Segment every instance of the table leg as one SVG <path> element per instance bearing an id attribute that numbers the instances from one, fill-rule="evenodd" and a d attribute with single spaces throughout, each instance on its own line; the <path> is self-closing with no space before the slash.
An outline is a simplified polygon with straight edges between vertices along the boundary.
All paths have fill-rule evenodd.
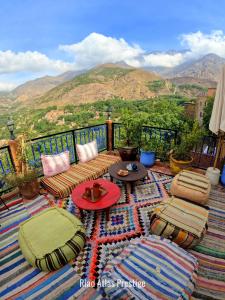
<path id="1" fill-rule="evenodd" d="M 80 212 L 81 219 L 84 219 L 84 214 L 83 209 L 79 208 Z"/>
<path id="2" fill-rule="evenodd" d="M 130 189 L 132 195 L 134 193 L 135 183 L 133 182 L 130 183 Z"/>
<path id="3" fill-rule="evenodd" d="M 106 220 L 108 223 L 110 219 L 109 216 L 110 208 L 107 208 L 106 211 Z"/>

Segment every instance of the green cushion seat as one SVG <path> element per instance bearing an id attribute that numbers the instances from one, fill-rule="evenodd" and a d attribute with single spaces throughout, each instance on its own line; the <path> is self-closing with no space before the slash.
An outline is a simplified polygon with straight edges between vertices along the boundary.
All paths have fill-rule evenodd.
<path id="1" fill-rule="evenodd" d="M 20 224 L 19 235 L 18 237 L 21 250 L 24 256 L 31 265 L 40 269 L 43 271 L 50 271 L 58 269 L 67 263 L 78 255 L 80 251 L 84 246 L 85 242 L 85 230 L 83 225 L 79 219 L 62 208 L 52 207 L 31 218 Z"/>

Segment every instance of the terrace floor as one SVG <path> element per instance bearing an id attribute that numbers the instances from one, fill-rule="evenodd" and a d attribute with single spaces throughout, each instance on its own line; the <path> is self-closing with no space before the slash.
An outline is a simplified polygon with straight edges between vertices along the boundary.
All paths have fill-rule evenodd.
<path id="1" fill-rule="evenodd" d="M 169 189 L 172 178 L 169 168 L 165 165 L 155 166 L 148 171 L 149 178 L 136 184 L 132 195 L 121 182 L 117 182 L 121 189 L 122 193 L 120 200 L 110 210 L 110 222 L 106 221 L 105 212 L 86 212 L 82 221 L 86 227 L 87 241 L 85 248 L 75 260 L 58 271 L 47 273 L 42 272 L 30 266 L 23 257 L 18 244 L 17 237 L 19 224 L 23 221 L 53 205 L 62 207 L 80 218 L 79 210 L 74 205 L 71 198 L 55 200 L 50 194 L 43 194 L 32 200 L 26 202 L 18 196 L 16 192 L 4 197 L 10 210 L 6 210 L 2 205 L 0 209 L 1 234 L 0 255 L 2 262 L 1 272 L 0 299 L 77 299 L 85 291 L 85 287 L 80 287 L 80 278 L 86 279 L 97 282 L 100 275 L 106 263 L 128 245 L 130 240 L 148 235 L 149 222 L 148 213 L 161 201 L 169 196 Z M 202 242 L 190 252 L 199 260 L 199 268 L 196 288 L 193 295 L 193 299 L 225 299 L 225 189 L 220 185 L 212 189 L 209 200 L 209 229 Z M 103 176 L 108 181 L 109 177 L 107 174 Z"/>

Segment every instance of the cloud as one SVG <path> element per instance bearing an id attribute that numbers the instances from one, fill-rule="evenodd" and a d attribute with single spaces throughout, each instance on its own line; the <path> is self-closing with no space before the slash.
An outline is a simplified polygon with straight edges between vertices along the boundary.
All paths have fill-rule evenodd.
<path id="1" fill-rule="evenodd" d="M 17 84 L 9 82 L 0 82 L 0 91 L 10 91 L 16 87 L 17 85 Z"/>
<path id="2" fill-rule="evenodd" d="M 92 33 L 80 42 L 75 44 L 69 45 L 60 45 L 59 49 L 64 51 L 68 53 L 73 57 L 75 65 L 77 69 L 82 69 L 89 68 L 97 64 L 110 63 L 108 62 L 114 63 L 120 61 L 125 61 L 126 63 L 136 67 L 140 67 L 140 58 L 145 52 L 140 46 L 136 45 L 130 45 L 122 38 L 118 39 L 110 37 L 105 36 L 101 34 L 96 33 Z"/>
<path id="3" fill-rule="evenodd" d="M 31 51 L 24 52 L 20 52 L 16 53 L 10 50 L 6 51 L 0 51 L 0 74 L 12 73 L 21 72 L 41 72 L 45 71 L 52 72 L 64 72 L 74 67 L 69 63 L 59 60 L 52 60 L 46 56 L 46 55 L 36 51 L 31 52 Z"/>
<path id="4" fill-rule="evenodd" d="M 51 75 L 62 73 L 68 70 L 74 70 L 87 69 L 99 64 L 108 63 L 113 63 L 123 61 L 128 64 L 135 67 L 174 67 L 191 59 L 196 59 L 210 53 L 214 53 L 225 58 L 225 35 L 222 30 L 215 30 L 207 34 L 198 31 L 193 33 L 183 34 L 178 39 L 181 45 L 185 51 L 175 52 L 165 52 L 149 53 L 138 45 L 129 43 L 123 38 L 117 39 L 113 37 L 107 36 L 97 33 L 92 33 L 78 43 L 67 45 L 61 45 L 57 48 L 65 55 L 65 59 L 59 60 L 52 59 L 45 54 L 37 51 L 15 52 L 10 50 L 6 51 L 0 51 L 0 90 L 10 89 L 15 87 L 15 81 L 21 83 L 27 80 L 28 75 L 31 80 L 38 76 Z M 8 83 L 5 79 L 4 76 L 8 76 Z M 70 62 L 66 60 L 69 54 Z M 14 75 L 17 81 L 13 80 Z"/>
<path id="5" fill-rule="evenodd" d="M 74 67 L 77 69 L 85 69 L 103 63 L 123 61 L 132 66 L 137 67 L 174 67 L 191 59 L 196 59 L 202 56 L 210 53 L 214 53 L 225 58 L 225 36 L 222 30 L 217 30 L 207 34 L 205 34 L 199 31 L 194 33 L 182 34 L 179 38 L 181 45 L 188 50 L 172 53 L 163 52 L 153 53 L 149 53 L 136 44 L 130 44 L 122 38 L 118 39 L 112 37 L 108 37 L 97 33 L 92 33 L 80 42 L 69 45 L 60 45 L 59 49 L 69 54 L 72 58 L 74 62 Z"/>
<path id="6" fill-rule="evenodd" d="M 185 34 L 181 35 L 180 40 L 181 38 L 181 44 L 188 49 L 189 49 L 187 53 L 185 54 L 187 59 L 190 57 L 197 58 L 210 53 L 213 53 L 223 57 L 225 57 L 225 36 L 222 30 L 217 30 L 213 31 L 209 34 L 204 34 L 200 31 L 193 33 Z"/>
<path id="7" fill-rule="evenodd" d="M 164 67 L 174 67 L 180 64 L 184 61 L 184 55 L 181 53 L 170 54 L 164 53 L 158 53 L 154 54 L 155 53 L 146 55 L 143 56 L 144 60 L 143 66 L 153 67 L 157 66 Z"/>

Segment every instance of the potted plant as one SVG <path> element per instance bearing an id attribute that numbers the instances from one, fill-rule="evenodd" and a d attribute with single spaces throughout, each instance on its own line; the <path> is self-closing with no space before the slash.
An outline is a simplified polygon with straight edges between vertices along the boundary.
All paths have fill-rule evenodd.
<path id="1" fill-rule="evenodd" d="M 156 160 L 156 153 L 159 158 L 165 157 L 166 153 L 165 144 L 163 139 L 161 139 L 159 135 L 155 135 L 148 139 L 145 139 L 147 138 L 142 139 L 142 146 L 140 152 L 140 162 L 146 167 L 150 167 L 155 164 L 156 161 L 160 162 L 160 158 Z"/>
<path id="2" fill-rule="evenodd" d="M 198 143 L 203 134 L 203 131 L 199 126 L 198 122 L 195 122 L 191 130 L 190 130 L 187 125 L 182 132 L 179 143 L 175 144 L 170 154 L 170 167 L 173 174 L 179 173 L 182 170 L 190 167 L 193 160 L 192 155 L 192 153 L 191 155 L 193 149 Z"/>
<path id="3" fill-rule="evenodd" d="M 39 191 L 39 182 L 37 178 L 37 173 L 35 169 L 30 167 L 28 163 L 27 150 L 27 144 L 25 140 L 25 135 L 24 135 L 17 137 L 17 150 L 16 152 L 18 161 L 19 161 L 18 171 L 13 173 L 8 174 L 5 178 L 6 183 L 11 186 L 14 187 L 18 187 L 21 194 L 23 198 L 27 199 L 31 199 L 38 195 Z"/>
<path id="4" fill-rule="evenodd" d="M 141 144 L 141 135 L 142 131 L 143 119 L 140 115 L 137 114 L 135 115 L 128 110 L 123 110 L 121 113 L 122 116 L 120 120 L 123 126 L 121 131 L 121 135 L 120 138 L 121 138 L 118 150 L 123 161 L 135 161 L 138 153 L 138 150 Z"/>

